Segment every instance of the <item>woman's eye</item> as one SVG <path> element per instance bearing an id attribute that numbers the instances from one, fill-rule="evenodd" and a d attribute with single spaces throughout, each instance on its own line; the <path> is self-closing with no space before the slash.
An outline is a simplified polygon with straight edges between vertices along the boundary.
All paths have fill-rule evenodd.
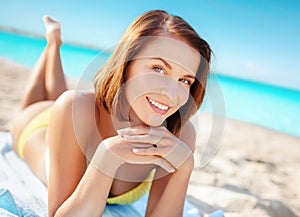
<path id="1" fill-rule="evenodd" d="M 191 85 L 191 81 L 187 79 L 182 79 L 184 78 L 178 80 L 187 85 Z"/>
<path id="2" fill-rule="evenodd" d="M 160 67 L 154 67 L 153 69 L 157 72 L 161 74 L 164 74 L 165 73 L 163 69 Z"/>

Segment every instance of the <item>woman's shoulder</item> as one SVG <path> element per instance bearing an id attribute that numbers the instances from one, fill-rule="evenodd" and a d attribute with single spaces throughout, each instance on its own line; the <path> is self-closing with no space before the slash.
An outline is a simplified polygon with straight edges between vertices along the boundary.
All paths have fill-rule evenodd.
<path id="1" fill-rule="evenodd" d="M 74 135 L 80 144 L 87 144 L 88 141 L 92 139 L 97 138 L 98 133 L 97 122 L 95 116 L 96 110 L 95 95 L 92 91 L 88 91 L 69 90 L 65 92 L 57 99 L 52 108 L 51 115 L 52 123 L 56 124 L 61 129 L 68 129 L 70 135 Z"/>
<path id="2" fill-rule="evenodd" d="M 95 104 L 95 100 L 96 100 L 94 92 L 90 91 L 71 90 L 67 90 L 57 99 L 54 105 L 64 108 L 68 108 L 70 109 L 74 107 L 79 106 L 84 108 Z"/>
<path id="3" fill-rule="evenodd" d="M 89 127 L 96 124 L 95 121 L 95 112 L 96 106 L 95 95 L 93 92 L 89 91 L 67 90 L 57 99 L 52 108 L 51 115 L 53 119 L 60 122 L 65 125 L 65 124 L 73 125 L 74 130 L 76 131 L 79 125 L 82 132 Z"/>
<path id="4" fill-rule="evenodd" d="M 54 105 L 55 109 L 57 109 L 64 113 L 64 115 L 68 116 L 72 116 L 73 121 L 76 122 L 80 122 L 85 121 L 87 125 L 90 121 L 95 120 L 95 112 L 97 108 L 95 107 L 97 106 L 96 99 L 94 92 L 90 91 L 69 90 L 65 92 L 55 101 Z"/>

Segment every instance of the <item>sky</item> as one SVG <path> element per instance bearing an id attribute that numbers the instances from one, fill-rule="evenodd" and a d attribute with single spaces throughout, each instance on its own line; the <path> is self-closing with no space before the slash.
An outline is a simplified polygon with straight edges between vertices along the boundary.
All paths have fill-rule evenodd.
<path id="1" fill-rule="evenodd" d="M 108 1 L 94 0 L 72 0 L 67 1 L 55 0 L 48 1 L 42 0 L 28 0 L 24 1 L 14 0 L 0 0 L 0 26 L 43 35 L 44 31 L 42 16 L 48 14 L 59 20 L 62 26 L 63 40 L 67 42 L 76 43 L 107 49 L 117 44 L 123 33 L 130 23 L 141 14 L 152 9 L 162 9 L 172 14 L 180 16 L 192 25 L 195 30 L 210 44 L 214 54 L 211 69 L 218 73 L 280 86 L 300 90 L 300 12 L 300 1 L 296 0 L 281 1 L 277 0 L 251 0 L 245 1 L 223 0 L 173 0 L 131 1 L 112 0 Z"/>

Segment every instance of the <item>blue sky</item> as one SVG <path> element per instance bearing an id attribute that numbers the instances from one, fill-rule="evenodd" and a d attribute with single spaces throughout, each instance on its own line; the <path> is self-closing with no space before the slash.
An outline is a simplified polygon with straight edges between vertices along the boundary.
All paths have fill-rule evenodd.
<path id="1" fill-rule="evenodd" d="M 217 72 L 238 77 L 264 82 L 300 90 L 300 13 L 300 2 L 295 0 L 281 1 L 264 1 L 260 0 L 238 1 L 229 0 L 225 1 L 190 0 L 184 1 L 175 0 L 131 1 L 112 0 L 108 1 L 92 0 L 78 0 L 66 1 L 54 0 L 50 1 L 34 0 L 21 1 L 15 0 L 0 0 L 0 26 L 11 27 L 40 34 L 45 33 L 41 17 L 45 14 L 49 14 L 61 21 L 63 29 L 63 40 L 69 42 L 74 42 L 108 48 L 116 44 L 128 25 L 138 16 L 144 12 L 153 9 L 163 9 L 173 14 L 181 16 L 193 26 L 201 36 L 209 42 L 215 54 L 212 64 L 212 69 Z"/>

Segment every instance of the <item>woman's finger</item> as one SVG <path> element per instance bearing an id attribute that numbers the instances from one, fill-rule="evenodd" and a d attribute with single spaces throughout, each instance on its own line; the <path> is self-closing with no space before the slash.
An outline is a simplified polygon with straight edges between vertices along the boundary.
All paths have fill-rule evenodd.
<path id="1" fill-rule="evenodd" d="M 155 144 L 152 144 L 152 146 L 147 148 L 134 148 L 132 149 L 133 153 L 134 153 L 138 155 L 157 156 L 164 157 L 169 151 L 170 153 L 170 148 L 166 147 L 160 147 Z"/>
<path id="2" fill-rule="evenodd" d="M 175 169 L 169 162 L 162 158 L 158 158 L 154 163 L 162 168 L 169 173 L 172 173 L 176 171 Z"/>
<path id="3" fill-rule="evenodd" d="M 167 141 L 164 137 L 160 137 L 153 135 L 125 135 L 122 137 L 125 142 L 134 143 L 139 143 L 152 144 L 156 144 L 160 143 L 166 145 L 167 145 Z"/>
<path id="4" fill-rule="evenodd" d="M 152 155 L 152 157 L 149 153 L 149 156 L 136 155 L 132 156 L 125 161 L 132 164 L 154 164 L 161 167 L 169 173 L 171 173 L 175 171 L 175 168 L 166 160 L 165 159 L 158 156 Z"/>
<path id="5" fill-rule="evenodd" d="M 117 132 L 120 136 L 129 135 L 151 135 L 159 137 L 163 137 L 168 130 L 164 127 L 156 127 L 140 126 L 136 126 L 134 127 L 130 127 L 118 130 Z"/>
<path id="6" fill-rule="evenodd" d="M 132 149 L 133 153 L 137 154 L 138 155 L 150 155 L 159 156 L 163 158 L 167 161 L 174 167 L 178 169 L 192 153 L 192 150 L 187 146 L 183 143 L 177 143 L 175 146 L 171 147 L 152 147 L 154 146 L 147 148 L 134 148 Z"/>
<path id="7" fill-rule="evenodd" d="M 127 144 L 131 146 L 131 148 L 149 148 L 153 147 L 153 144 L 147 143 L 141 143 L 135 142 L 137 143 L 129 142 L 131 143 L 127 142 Z"/>
<path id="8" fill-rule="evenodd" d="M 127 135 L 135 135 L 144 134 L 148 134 L 150 130 L 150 127 L 142 126 L 138 126 L 134 127 L 130 127 L 117 130 L 117 133 L 122 136 Z"/>
<path id="9" fill-rule="evenodd" d="M 142 155 L 157 155 L 161 156 L 158 154 L 159 150 L 157 147 L 151 147 L 149 148 L 133 148 L 132 150 L 135 154 Z"/>

